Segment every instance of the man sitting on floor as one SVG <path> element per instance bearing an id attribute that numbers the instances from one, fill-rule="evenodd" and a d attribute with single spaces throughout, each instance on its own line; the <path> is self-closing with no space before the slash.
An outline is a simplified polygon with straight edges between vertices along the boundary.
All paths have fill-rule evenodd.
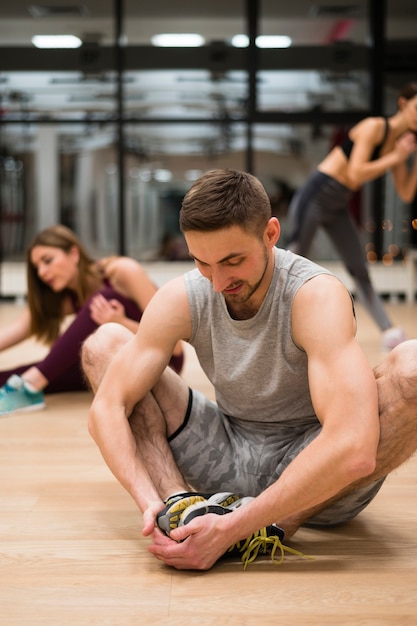
<path id="1" fill-rule="evenodd" d="M 249 174 L 231 170 L 212 170 L 201 177 L 185 195 L 180 214 L 180 225 L 197 268 L 163 286 L 149 303 L 136 336 L 118 325 L 106 324 L 86 341 L 83 351 L 83 367 L 95 394 L 89 417 L 89 429 L 114 475 L 131 495 L 143 513 L 143 534 L 154 538 L 149 550 L 164 563 L 179 569 L 208 569 L 226 553 L 246 552 L 261 543 L 275 546 L 290 538 L 303 523 L 325 528 L 352 519 L 373 500 L 389 472 L 408 459 L 417 447 L 417 341 L 407 341 L 395 348 L 373 373 L 355 337 L 356 324 L 351 295 L 337 278 L 311 261 L 276 247 L 280 233 L 279 220 L 271 215 L 270 200 L 258 179 Z M 216 403 L 187 387 L 186 382 L 167 366 L 174 346 L 181 338 L 193 345 L 203 369 L 215 387 Z"/>

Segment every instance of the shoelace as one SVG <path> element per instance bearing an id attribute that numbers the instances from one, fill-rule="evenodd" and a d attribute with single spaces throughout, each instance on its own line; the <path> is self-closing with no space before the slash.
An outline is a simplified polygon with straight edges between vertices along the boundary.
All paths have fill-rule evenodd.
<path id="1" fill-rule="evenodd" d="M 244 570 L 246 570 L 247 566 L 256 559 L 260 551 L 266 555 L 268 547 L 272 546 L 271 555 L 272 562 L 276 565 L 280 565 L 284 560 L 285 552 L 287 552 L 305 559 L 309 559 L 314 560 L 314 557 L 306 555 L 301 552 L 282 544 L 278 536 L 268 536 L 267 533 L 266 528 L 262 528 L 256 535 L 249 538 L 243 542 L 239 542 L 233 545 L 229 550 L 230 551 L 237 548 L 239 551 L 243 552 L 241 559 L 244 565 Z M 279 550 L 280 556 L 276 558 L 275 556 L 278 549 Z"/>

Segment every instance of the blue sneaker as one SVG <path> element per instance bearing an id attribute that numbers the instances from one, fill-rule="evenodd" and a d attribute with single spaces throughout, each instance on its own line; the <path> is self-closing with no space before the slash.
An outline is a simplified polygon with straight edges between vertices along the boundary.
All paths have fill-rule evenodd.
<path id="1" fill-rule="evenodd" d="M 0 416 L 11 414 L 17 412 L 24 412 L 40 410 L 45 407 L 44 397 L 42 392 L 31 392 L 25 387 L 23 379 L 17 375 L 12 375 L 7 381 L 5 385 L 0 388 Z"/>

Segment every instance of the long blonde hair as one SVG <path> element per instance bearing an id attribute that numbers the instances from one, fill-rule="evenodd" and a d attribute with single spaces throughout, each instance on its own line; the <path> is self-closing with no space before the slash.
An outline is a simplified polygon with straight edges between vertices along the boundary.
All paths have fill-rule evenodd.
<path id="1" fill-rule="evenodd" d="M 100 283 L 99 273 L 95 261 L 88 253 L 75 233 L 67 227 L 58 224 L 47 228 L 38 233 L 27 250 L 27 297 L 31 320 L 31 334 L 36 336 L 40 340 L 47 344 L 53 343 L 59 335 L 61 323 L 64 317 L 64 302 L 71 296 L 81 306 L 88 297 L 88 289 L 91 285 L 91 279 L 97 282 L 97 289 Z M 39 278 L 37 270 L 31 262 L 31 253 L 35 246 L 45 246 L 59 248 L 68 253 L 75 245 L 79 250 L 79 270 L 78 289 L 76 294 L 72 293 L 68 288 L 56 293 Z"/>

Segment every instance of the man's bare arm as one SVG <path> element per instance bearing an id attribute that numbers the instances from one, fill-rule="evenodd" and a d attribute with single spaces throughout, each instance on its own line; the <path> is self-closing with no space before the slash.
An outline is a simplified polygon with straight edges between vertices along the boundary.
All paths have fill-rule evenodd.
<path id="1" fill-rule="evenodd" d="M 186 337 L 190 331 L 189 313 L 183 278 L 174 281 L 159 290 L 149 304 L 143 316 L 138 330 L 113 357 L 95 395 L 89 414 L 89 429 L 111 471 L 132 496 L 142 511 L 147 507 L 149 500 L 156 497 L 156 491 L 140 456 L 135 439 L 129 424 L 129 419 L 135 406 L 148 394 L 160 378 L 169 361 L 173 350 L 178 340 Z M 102 326 L 97 333 L 106 332 Z"/>

